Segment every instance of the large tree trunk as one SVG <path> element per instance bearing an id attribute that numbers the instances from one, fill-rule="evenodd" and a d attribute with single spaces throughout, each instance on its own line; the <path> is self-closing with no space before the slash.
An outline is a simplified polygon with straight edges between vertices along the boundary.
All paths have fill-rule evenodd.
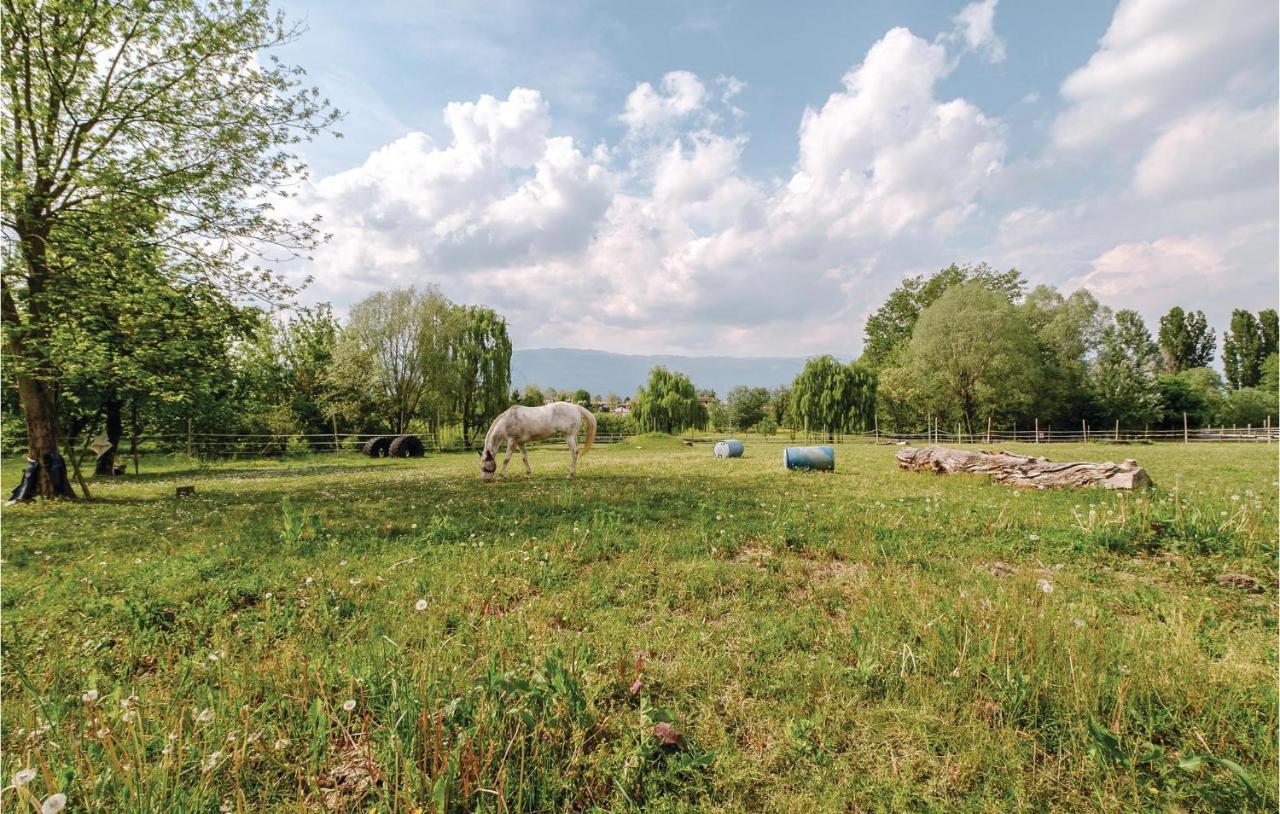
<path id="1" fill-rule="evenodd" d="M 1083 462 L 1057 463 L 1042 457 L 1036 458 L 1005 452 L 975 452 L 931 446 L 923 448 L 906 447 L 898 451 L 896 457 L 900 468 L 918 471 L 931 471 L 941 474 L 968 473 L 991 475 L 998 483 L 1041 490 L 1047 488 L 1100 486 L 1107 489 L 1134 489 L 1153 485 L 1150 476 L 1131 458 L 1118 465 L 1112 462 L 1096 463 Z"/>
<path id="2" fill-rule="evenodd" d="M 51 389 L 47 383 L 22 374 L 15 376 L 27 429 L 28 458 L 41 463 L 37 484 L 37 495 L 45 497 L 57 496 L 44 464 L 45 454 L 59 452 L 56 414 Z"/>
<path id="3" fill-rule="evenodd" d="M 119 398 L 112 398 L 105 403 L 106 429 L 107 439 L 112 446 L 96 459 L 94 475 L 102 475 L 111 476 L 115 474 L 116 459 L 123 433 L 122 402 Z"/>

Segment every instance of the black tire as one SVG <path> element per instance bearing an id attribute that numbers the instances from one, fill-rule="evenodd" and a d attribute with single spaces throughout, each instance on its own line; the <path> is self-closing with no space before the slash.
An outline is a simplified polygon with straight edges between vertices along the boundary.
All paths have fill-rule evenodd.
<path id="1" fill-rule="evenodd" d="M 423 442 L 415 435 L 401 435 L 392 440 L 386 453 L 391 457 L 422 457 L 426 451 Z"/>
<path id="2" fill-rule="evenodd" d="M 364 454 L 374 458 L 386 457 L 393 438 L 388 436 L 377 436 L 366 441 L 363 447 Z"/>

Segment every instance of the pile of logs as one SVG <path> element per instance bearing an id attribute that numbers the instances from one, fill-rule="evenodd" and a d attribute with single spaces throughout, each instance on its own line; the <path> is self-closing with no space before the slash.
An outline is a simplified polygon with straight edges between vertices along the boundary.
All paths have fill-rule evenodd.
<path id="1" fill-rule="evenodd" d="M 896 457 L 900 468 L 915 471 L 932 471 L 939 474 L 969 473 L 990 475 L 998 483 L 1027 488 L 1091 487 L 1098 486 L 1108 489 L 1132 489 L 1153 486 L 1152 478 L 1132 459 L 1126 459 L 1121 464 L 1082 462 L 1057 463 L 1042 457 L 1030 457 L 1008 452 L 965 451 L 936 446 L 920 448 L 906 447 L 898 451 Z"/>

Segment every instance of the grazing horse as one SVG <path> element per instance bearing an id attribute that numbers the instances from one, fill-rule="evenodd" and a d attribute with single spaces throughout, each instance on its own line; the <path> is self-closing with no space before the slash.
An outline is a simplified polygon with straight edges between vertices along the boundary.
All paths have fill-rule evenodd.
<path id="1" fill-rule="evenodd" d="M 587 422 L 586 441 L 580 455 L 585 456 L 595 440 L 597 426 L 594 414 L 580 405 L 559 401 L 537 407 L 512 406 L 496 418 L 486 434 L 484 446 L 479 455 L 482 480 L 489 483 L 497 472 L 498 477 L 504 476 L 514 450 L 518 449 L 521 453 L 527 474 L 532 474 L 526 447 L 527 442 L 545 439 L 559 433 L 563 433 L 571 455 L 569 478 L 574 476 L 579 455 L 577 435 L 583 419 Z M 505 459 L 499 472 L 497 466 L 496 455 L 505 441 L 507 446 Z"/>

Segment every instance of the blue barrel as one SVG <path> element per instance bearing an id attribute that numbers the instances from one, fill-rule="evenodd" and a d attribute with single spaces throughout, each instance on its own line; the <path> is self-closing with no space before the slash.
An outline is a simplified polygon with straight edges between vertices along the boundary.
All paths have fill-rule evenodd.
<path id="1" fill-rule="evenodd" d="M 744 450 L 744 445 L 740 440 L 734 439 L 727 439 L 716 443 L 713 448 L 713 453 L 716 458 L 731 458 L 742 457 Z"/>
<path id="2" fill-rule="evenodd" d="M 825 470 L 835 470 L 834 448 L 830 446 L 810 446 L 808 447 L 786 447 L 783 451 L 784 466 L 788 469 Z"/>

